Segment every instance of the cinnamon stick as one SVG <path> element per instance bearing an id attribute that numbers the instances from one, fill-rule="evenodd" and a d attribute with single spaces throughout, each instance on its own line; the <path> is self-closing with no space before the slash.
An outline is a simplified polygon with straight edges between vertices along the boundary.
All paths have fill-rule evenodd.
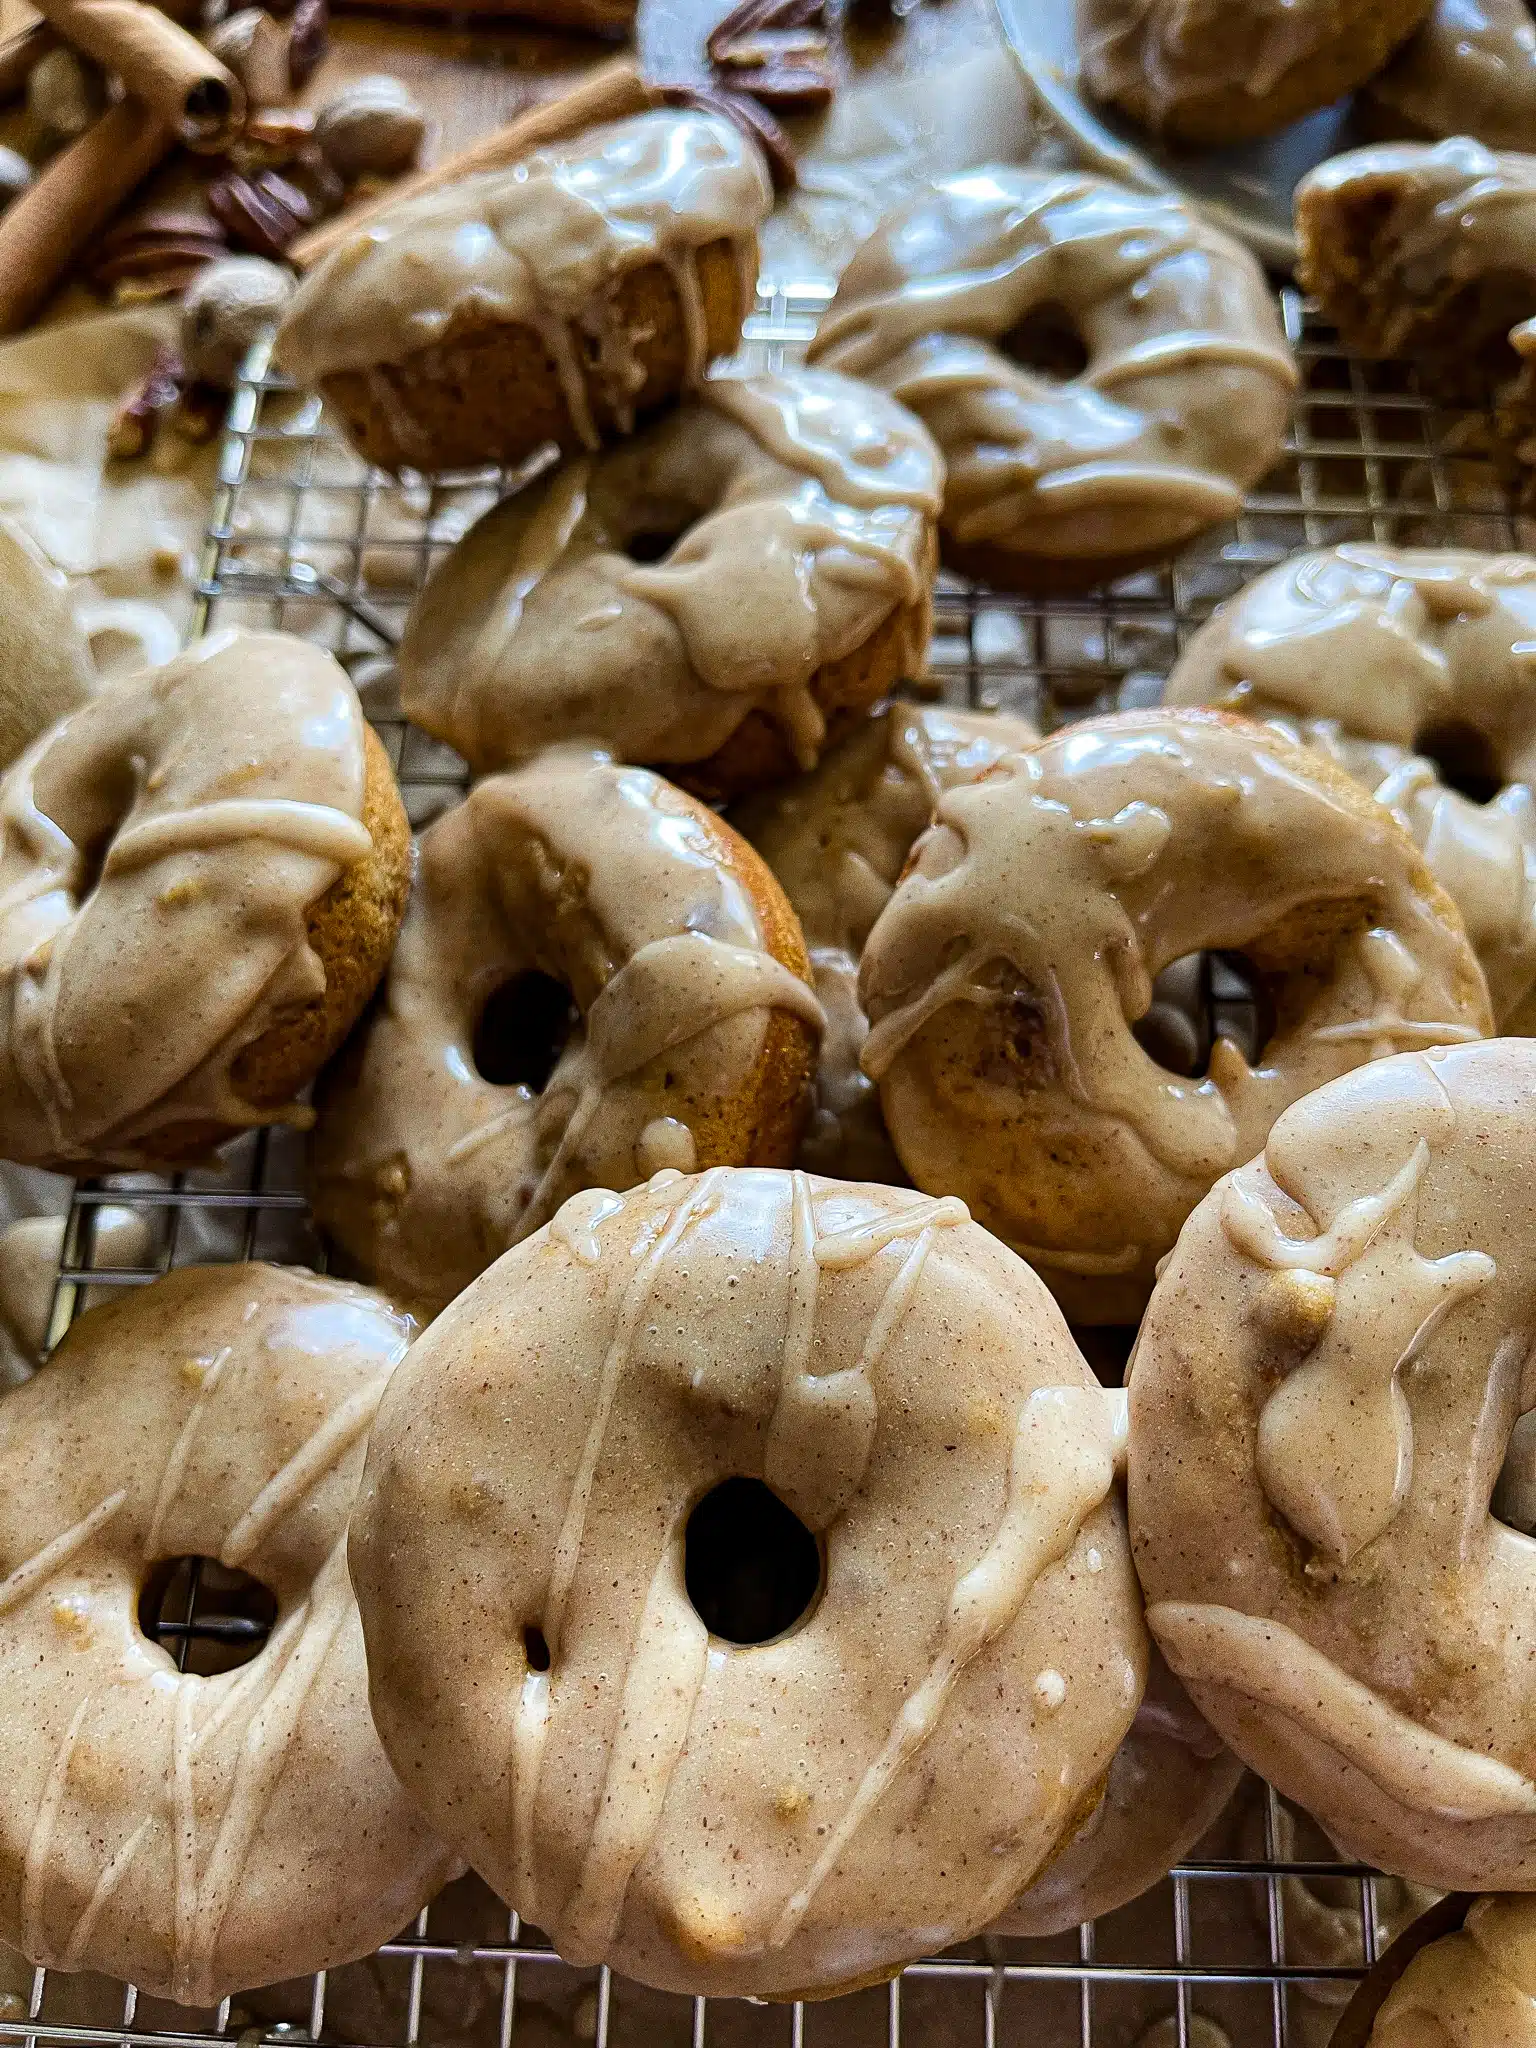
<path id="1" fill-rule="evenodd" d="M 25 325 L 44 303 L 97 232 L 168 153 L 175 138 L 162 118 L 136 101 L 127 98 L 108 109 L 91 127 L 51 160 L 38 177 L 0 217 L 0 334 L 10 334 Z"/>
<path id="2" fill-rule="evenodd" d="M 25 88 L 33 70 L 42 57 L 58 46 L 58 37 L 47 22 L 35 22 L 0 41 L 0 105 L 17 97 Z"/>
<path id="3" fill-rule="evenodd" d="M 633 25 L 638 0 L 333 0 L 339 9 L 364 8 L 370 12 L 462 15 L 475 22 L 536 21 L 555 28 L 582 30 L 610 38 L 625 34 Z"/>
<path id="4" fill-rule="evenodd" d="M 592 69 L 572 90 L 524 111 L 511 122 L 425 170 L 398 182 L 381 199 L 347 212 L 297 241 L 288 252 L 288 261 L 308 269 L 353 235 L 361 226 L 405 199 L 453 183 L 480 172 L 505 167 L 544 145 L 600 124 L 624 119 L 659 105 L 659 95 L 645 82 L 633 60 L 619 57 Z"/>
<path id="5" fill-rule="evenodd" d="M 219 149 L 237 129 L 245 110 L 245 92 L 237 79 L 186 29 L 142 0 L 38 0 L 39 10 L 60 36 L 80 51 L 120 77 L 126 90 L 162 119 L 185 144 L 196 149 Z"/>

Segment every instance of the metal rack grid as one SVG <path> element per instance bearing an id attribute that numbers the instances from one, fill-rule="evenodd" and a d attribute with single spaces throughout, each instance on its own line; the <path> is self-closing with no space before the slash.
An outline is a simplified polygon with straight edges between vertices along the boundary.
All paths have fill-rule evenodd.
<path id="1" fill-rule="evenodd" d="M 890 1985 L 821 2004 L 774 2006 L 663 1997 L 596 1970 L 572 1969 L 472 1879 L 452 1888 L 368 1961 L 193 2014 L 140 1999 L 133 1988 L 0 1966 L 0 2041 L 203 2048 L 214 2041 L 346 2041 L 368 2048 L 585 2048 L 1005 2048 L 1324 2048 L 1347 1992 L 1397 1926 L 1428 1899 L 1336 1858 L 1325 1836 L 1252 1778 L 1193 1858 L 1133 1906 L 1053 1941 L 982 1939 L 912 1966 Z M 1223 597 L 1298 547 L 1354 539 L 1496 548 L 1532 545 L 1531 523 L 1511 515 L 1472 420 L 1426 405 L 1403 370 L 1352 361 L 1293 289 L 1284 289 L 1280 310 L 1302 367 L 1302 388 L 1284 455 L 1232 525 L 1207 535 L 1173 564 L 1086 595 L 1038 601 L 941 578 L 926 694 L 957 704 L 1027 711 L 1045 723 L 1153 702 L 1184 639 Z M 395 765 L 413 823 L 423 826 L 464 787 L 463 763 L 401 718 L 389 656 L 416 588 L 468 523 L 516 480 L 487 475 L 407 487 L 361 463 L 323 420 L 317 402 L 290 391 L 257 354 L 234 397 L 200 572 L 194 631 L 232 623 L 286 627 L 329 645 L 352 674 Z M 172 1266 L 223 1257 L 326 1263 L 304 1203 L 302 1139 L 274 1130 L 239 1140 L 214 1169 L 160 1181 L 137 1175 L 80 1184 L 72 1193 L 49 1336 L 56 1342 L 90 1291 L 144 1284 Z M 210 1645 L 236 1659 L 261 1633 L 228 1589 L 200 1584 L 194 1571 L 162 1606 L 161 1635 L 181 1663 Z M 764 281 L 745 336 L 745 360 L 774 367 L 803 349 L 831 287 Z M 95 1257 L 96 1217 L 107 1203 L 133 1206 L 152 1226 L 142 1264 L 110 1268 Z"/>

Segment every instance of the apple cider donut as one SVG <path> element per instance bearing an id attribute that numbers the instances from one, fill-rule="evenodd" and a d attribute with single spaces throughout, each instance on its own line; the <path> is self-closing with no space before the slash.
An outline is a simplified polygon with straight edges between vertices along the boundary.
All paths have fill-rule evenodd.
<path id="1" fill-rule="evenodd" d="M 1034 725 L 1020 716 L 898 704 L 889 705 L 839 743 L 810 775 L 747 802 L 733 818 L 780 881 L 804 929 L 816 993 L 827 1017 L 816 1075 L 814 1108 L 798 1153 L 801 1166 L 837 1178 L 901 1183 L 906 1178 L 883 1125 L 877 1091 L 858 1064 L 868 1026 L 856 994 L 862 947 L 943 790 L 974 781 L 1003 757 L 1040 737 Z"/>
<path id="2" fill-rule="evenodd" d="M 645 769 L 619 767 L 603 756 L 560 750 L 512 774 L 487 779 L 420 837 L 418 877 L 381 998 L 325 1089 L 312 1154 L 315 1213 L 362 1271 L 425 1316 L 437 1312 L 510 1244 L 540 1228 L 568 1196 L 591 1185 L 627 1187 L 662 1168 L 790 1164 L 805 1115 L 821 1017 L 797 920 L 772 876 L 742 838 L 704 806 Z"/>
<path id="3" fill-rule="evenodd" d="M 864 1054 L 900 1158 L 918 1185 L 961 1195 L 980 1220 L 1037 1266 L 1077 1323 L 1134 1322 L 1186 1216 L 1220 1174 L 1258 1149 L 1278 1113 L 1299 1096 L 1363 1061 L 1409 1046 L 1477 1039 L 1492 1029 L 1484 980 L 1455 911 L 1404 829 L 1336 767 L 1266 728 L 1216 712 L 1125 712 L 1070 726 L 970 787 L 949 792 L 865 946 L 859 993 L 872 1026 Z M 1233 1038 L 1217 1036 L 1205 1075 L 1177 1075 L 1144 1051 L 1132 1028 L 1151 1009 L 1154 979 L 1173 962 L 1202 951 L 1243 955 L 1273 1026 L 1251 1065 Z"/>
<path id="4" fill-rule="evenodd" d="M 79 1320 L 42 1373 L 0 1400 L 0 1761 L 7 1789 L 0 1815 L 0 1937 L 36 1965 L 103 1972 L 186 2006 L 209 2006 L 230 1992 L 351 1960 L 396 1933 L 448 1875 L 452 1860 L 395 1780 L 368 1717 L 363 1638 L 347 1571 L 345 1537 L 370 1421 L 413 1327 L 378 1296 L 295 1269 L 241 1265 L 182 1269 Z M 276 1602 L 271 1635 L 249 1664 L 208 1677 L 185 1671 L 139 1625 L 140 1604 L 159 1564 L 198 1557 L 253 1575 Z"/>
<path id="5" fill-rule="evenodd" d="M 1496 1019 L 1505 1026 L 1536 986 L 1536 597 L 1536 557 L 1444 549 L 1395 549 L 1354 543 L 1295 555 L 1245 588 L 1196 632 L 1167 682 L 1167 704 L 1208 704 L 1277 722 L 1294 736 L 1325 749 L 1394 811 L 1415 837 L 1437 878 L 1457 903 L 1485 972 Z M 1447 786 L 1437 760 L 1473 794 Z"/>
<path id="6" fill-rule="evenodd" d="M 1151 1625 L 1170 1664 L 1230 1746 L 1285 1794 L 1319 1815 L 1343 1851 L 1424 1885 L 1536 1888 L 1536 1689 L 1531 1676 L 1536 1553 L 1529 1536 L 1529 1327 L 1536 1220 L 1536 1043 L 1506 1039 L 1402 1054 L 1334 1080 L 1278 1119 L 1260 1156 L 1219 1182 L 1188 1222 L 1143 1322 L 1131 1369 L 1130 1513 Z"/>
<path id="7" fill-rule="evenodd" d="M 710 359 L 733 352 L 756 295 L 757 229 L 773 203 L 768 167 L 736 123 L 719 115 L 685 110 L 648 112 L 559 141 L 518 161 L 405 199 L 369 219 L 307 275 L 287 310 L 276 343 L 277 360 L 298 383 L 318 387 L 362 455 L 387 469 L 433 472 L 521 463 L 546 443 L 589 450 L 699 382 Z"/>
<path id="8" fill-rule="evenodd" d="M 1064 580 L 1099 582 L 1171 553 L 1201 531 L 1236 515 L 1244 493 L 1278 458 L 1298 374 L 1266 282 L 1253 256 L 1182 202 L 1083 174 L 993 166 L 941 178 L 888 217 L 852 259 L 811 345 L 810 359 L 880 384 L 921 417 L 948 465 L 942 524 L 944 559 L 957 569 L 1011 587 L 1061 589 Z"/>
<path id="9" fill-rule="evenodd" d="M 1435 138 L 1465 136 L 1496 150 L 1529 151 L 1536 138 L 1536 24 L 1526 0 L 1434 0 L 1426 19 L 1389 65 L 1370 81 L 1363 100 L 1367 116 L 1398 134 Z"/>
<path id="10" fill-rule="evenodd" d="M 364 1009 L 393 947 L 409 882 L 409 830 L 387 759 L 343 670 L 325 651 L 284 634 L 226 631 L 200 641 L 163 668 L 113 684 L 41 735 L 0 778 L 0 1153 L 16 1162 L 65 1169 L 185 1165 L 244 1128 L 281 1121 L 303 1126 L 311 1114 L 294 1101 Z"/>
<path id="11" fill-rule="evenodd" d="M 607 746 L 621 759 L 665 767 L 673 779 L 714 800 L 813 767 L 825 746 L 898 682 L 917 673 L 927 648 L 942 464 L 923 426 L 882 393 L 838 376 L 794 369 L 744 378 L 712 378 L 694 403 L 605 455 L 569 464 L 488 512 L 435 572 L 410 615 L 400 653 L 402 698 L 408 717 L 461 752 L 477 772 L 510 765 L 553 743 L 579 739 Z"/>
<path id="12" fill-rule="evenodd" d="M 1136 1710 L 1146 1653 L 1114 1479 L 1118 1397 L 1097 1387 L 1036 1277 L 950 1200 L 763 1170 L 718 1169 L 690 1179 L 667 1173 L 624 1195 L 588 1191 L 484 1274 L 416 1342 L 376 1420 L 350 1541 L 380 1733 L 402 1779 L 477 1870 L 572 1963 L 603 1962 L 656 1987 L 712 1996 L 800 1997 L 873 1981 L 984 1926 L 1078 1826 Z"/>

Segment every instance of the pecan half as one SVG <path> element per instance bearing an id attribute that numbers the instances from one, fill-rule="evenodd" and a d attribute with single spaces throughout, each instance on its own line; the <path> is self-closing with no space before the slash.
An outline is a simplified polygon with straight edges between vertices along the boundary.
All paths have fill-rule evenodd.
<path id="1" fill-rule="evenodd" d="M 306 202 L 303 217 L 267 189 L 267 182 L 278 174 L 266 170 L 253 178 L 235 172 L 214 181 L 208 188 L 207 202 L 235 246 L 279 263 L 312 216 Z"/>
<path id="2" fill-rule="evenodd" d="M 108 430 L 106 451 L 113 459 L 130 459 L 142 455 L 149 447 L 160 419 L 180 398 L 185 374 L 179 356 L 168 346 L 158 350 L 144 379 L 122 401 Z"/>
<path id="3" fill-rule="evenodd" d="M 712 64 L 723 61 L 723 53 L 733 43 L 766 30 L 792 30 L 818 23 L 824 18 L 824 0 L 742 0 L 713 29 L 706 40 L 706 51 Z"/>

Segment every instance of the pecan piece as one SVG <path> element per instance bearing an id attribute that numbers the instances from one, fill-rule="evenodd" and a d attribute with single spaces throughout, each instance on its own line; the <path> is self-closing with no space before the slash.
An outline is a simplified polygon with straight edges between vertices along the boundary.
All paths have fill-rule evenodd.
<path id="1" fill-rule="evenodd" d="M 736 41 L 771 29 L 788 30 L 802 28 L 821 21 L 824 15 L 824 0 L 742 0 L 711 31 L 706 41 L 706 51 L 712 64 L 721 62 L 726 49 Z"/>
<path id="2" fill-rule="evenodd" d="M 309 210 L 306 202 L 304 219 L 266 189 L 265 182 L 277 174 L 268 170 L 253 179 L 236 172 L 216 180 L 208 187 L 207 198 L 211 211 L 227 231 L 233 245 L 280 263 L 289 247 L 308 223 Z"/>
<path id="3" fill-rule="evenodd" d="M 329 49 L 329 0 L 296 0 L 291 19 L 289 50 L 289 73 L 292 87 L 301 89 L 311 78 Z"/>
<path id="4" fill-rule="evenodd" d="M 107 453 L 113 459 L 130 459 L 142 455 L 149 447 L 160 418 L 179 400 L 185 374 L 179 356 L 168 346 L 158 350 L 144 379 L 122 401 L 108 430 Z"/>
<path id="5" fill-rule="evenodd" d="M 768 64 L 740 74 L 732 82 L 734 88 L 758 102 L 763 108 L 792 113 L 819 111 L 831 103 L 835 88 L 830 70 L 823 66 L 807 64 Z"/>

